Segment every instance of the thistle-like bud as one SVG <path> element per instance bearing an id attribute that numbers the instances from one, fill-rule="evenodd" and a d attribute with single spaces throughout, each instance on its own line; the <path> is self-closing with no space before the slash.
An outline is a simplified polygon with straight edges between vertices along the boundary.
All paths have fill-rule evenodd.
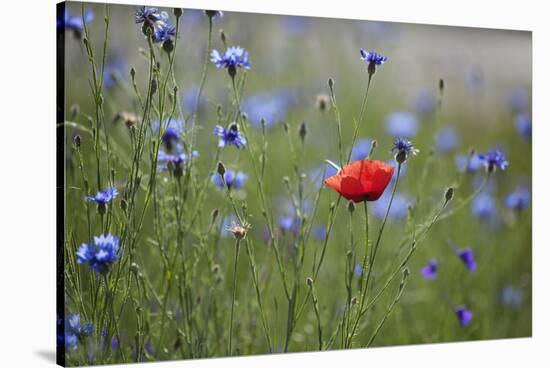
<path id="1" fill-rule="evenodd" d="M 244 223 L 240 225 L 235 223 L 232 223 L 234 224 L 226 229 L 231 232 L 234 235 L 235 239 L 239 240 L 239 241 L 245 238 L 248 232 L 251 227 L 251 225 L 247 223 Z"/>
<path id="2" fill-rule="evenodd" d="M 167 39 L 167 40 L 163 42 L 162 47 L 165 52 L 170 53 L 174 50 L 174 44 L 172 40 L 173 39 Z"/>
<path id="3" fill-rule="evenodd" d="M 356 305 L 358 300 L 357 296 L 354 296 L 351 301 L 351 303 L 352 305 Z"/>
<path id="4" fill-rule="evenodd" d="M 445 201 L 446 203 L 452 200 L 452 199 L 454 195 L 454 188 L 452 187 L 450 187 L 446 190 L 445 195 Z"/>
<path id="5" fill-rule="evenodd" d="M 305 139 L 307 135 L 307 127 L 305 122 L 304 121 L 300 124 L 299 129 L 299 136 L 303 144 L 305 141 Z"/>
<path id="6" fill-rule="evenodd" d="M 173 15 L 177 17 L 177 18 L 181 17 L 183 14 L 183 9 L 181 8 L 174 8 L 173 13 L 175 14 Z"/>
<path id="7" fill-rule="evenodd" d="M 328 95 L 324 94 L 318 94 L 316 98 L 316 108 L 323 112 L 327 110 L 330 101 L 330 97 Z"/>
<path id="8" fill-rule="evenodd" d="M 396 161 L 400 164 L 401 164 L 406 161 L 407 157 L 407 153 L 404 151 L 399 151 L 396 155 Z"/>
<path id="9" fill-rule="evenodd" d="M 133 81 L 135 79 L 135 75 L 136 73 L 135 68 L 132 67 L 130 70 L 130 74 Z"/>
<path id="10" fill-rule="evenodd" d="M 216 220 L 219 214 L 219 210 L 220 209 L 216 208 L 212 210 L 211 215 L 211 223 L 214 223 Z"/>
<path id="11" fill-rule="evenodd" d="M 354 202 L 353 201 L 349 201 L 348 204 L 348 212 L 349 210 L 350 214 L 353 214 L 355 210 L 355 206 L 356 207 Z"/>
<path id="12" fill-rule="evenodd" d="M 223 163 L 220 161 L 217 166 L 217 172 L 223 179 L 226 171 L 226 169 Z"/>
<path id="13" fill-rule="evenodd" d="M 79 149 L 81 145 L 81 139 L 80 134 L 79 136 L 78 134 L 74 136 L 73 141 L 74 144 L 77 149 Z"/>
<path id="14" fill-rule="evenodd" d="M 72 105 L 70 110 L 71 114 L 71 119 L 73 120 L 78 116 L 79 112 L 80 112 L 79 107 L 77 104 L 73 104 L 75 105 Z"/>
<path id="15" fill-rule="evenodd" d="M 139 272 L 139 265 L 137 263 L 133 262 L 130 267 L 131 272 L 135 274 L 136 276 Z"/>
<path id="16" fill-rule="evenodd" d="M 158 83 L 156 79 L 153 79 L 151 82 L 151 87 L 150 85 L 151 89 L 151 96 L 155 94 L 157 90 L 158 86 Z"/>
<path id="17" fill-rule="evenodd" d="M 126 212 L 127 208 L 127 202 L 124 198 L 122 199 L 121 199 L 120 203 L 120 207 L 123 212 Z"/>
<path id="18" fill-rule="evenodd" d="M 220 34 L 220 38 L 223 44 L 225 45 L 226 43 L 226 36 L 224 31 L 222 30 L 224 29 L 221 29 L 219 30 Z"/>
<path id="19" fill-rule="evenodd" d="M 377 144 L 377 140 L 373 140 L 371 143 L 371 145 L 368 156 L 370 158 L 374 152 L 375 148 L 376 150 Z"/>
<path id="20" fill-rule="evenodd" d="M 328 81 L 329 88 L 332 90 L 334 85 L 334 80 L 333 78 L 329 78 Z"/>
<path id="21" fill-rule="evenodd" d="M 443 94 L 444 88 L 444 81 L 441 77 L 439 80 L 439 88 L 440 94 Z"/>
<path id="22" fill-rule="evenodd" d="M 288 123 L 287 122 L 283 122 L 283 124 L 282 125 L 285 132 L 286 133 L 288 133 L 289 127 Z"/>
<path id="23" fill-rule="evenodd" d="M 310 277 L 309 276 L 306 280 L 307 285 L 310 287 L 314 286 L 313 285 L 313 279 Z"/>

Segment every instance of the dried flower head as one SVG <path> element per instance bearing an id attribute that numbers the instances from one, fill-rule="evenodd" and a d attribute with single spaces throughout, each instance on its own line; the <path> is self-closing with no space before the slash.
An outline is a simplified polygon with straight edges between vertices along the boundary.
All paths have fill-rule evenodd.
<path id="1" fill-rule="evenodd" d="M 227 227 L 226 230 L 230 232 L 234 235 L 235 239 L 240 240 L 244 239 L 246 236 L 251 227 L 251 225 L 247 223 L 238 224 L 234 222 L 233 223 L 232 225 Z"/>

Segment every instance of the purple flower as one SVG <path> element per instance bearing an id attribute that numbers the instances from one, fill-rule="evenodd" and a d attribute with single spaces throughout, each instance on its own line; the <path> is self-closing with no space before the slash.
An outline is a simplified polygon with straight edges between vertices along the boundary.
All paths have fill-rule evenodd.
<path id="1" fill-rule="evenodd" d="M 215 135 L 220 137 L 218 141 L 218 147 L 222 148 L 228 145 L 233 145 L 239 149 L 245 147 L 247 143 L 246 139 L 240 132 L 236 123 L 232 123 L 227 130 L 224 127 L 217 125 L 213 133 Z"/>
<path id="2" fill-rule="evenodd" d="M 291 232 L 295 234 L 296 234 L 300 231 L 301 223 L 300 219 L 295 216 L 280 216 L 278 219 L 278 223 L 279 227 L 283 233 L 287 232 Z"/>
<path id="3" fill-rule="evenodd" d="M 108 272 L 114 262 L 118 261 L 119 255 L 118 253 L 119 249 L 119 238 L 110 234 L 94 236 L 94 242 L 89 244 L 82 244 L 76 253 L 77 259 L 77 263 L 80 264 L 87 263 L 91 269 L 99 273 L 104 274 Z"/>
<path id="4" fill-rule="evenodd" d="M 530 116 L 522 113 L 517 115 L 515 121 L 515 125 L 517 130 L 520 134 L 526 141 L 530 142 L 532 138 L 532 120 Z"/>
<path id="5" fill-rule="evenodd" d="M 459 306 L 453 309 L 453 311 L 457 317 L 459 323 L 461 327 L 465 327 L 468 326 L 473 318 L 473 313 L 469 310 L 463 305 L 459 305 Z"/>
<path id="6" fill-rule="evenodd" d="M 509 194 L 505 197 L 504 202 L 506 207 L 513 210 L 520 211 L 525 209 L 529 207 L 530 199 L 530 194 L 529 190 L 524 187 L 520 186 L 513 192 Z"/>
<path id="7" fill-rule="evenodd" d="M 490 150 L 485 154 L 479 154 L 478 156 L 485 166 L 489 172 L 494 172 L 498 168 L 504 171 L 507 168 L 509 164 L 505 157 L 504 153 L 499 150 Z"/>
<path id="8" fill-rule="evenodd" d="M 368 156 L 370 152 L 372 143 L 372 140 L 368 138 L 364 138 L 357 141 L 355 145 L 353 146 L 351 156 L 351 160 L 353 161 L 366 159 Z"/>
<path id="9" fill-rule="evenodd" d="M 474 172 L 478 170 L 482 167 L 484 163 L 476 153 L 472 155 L 458 155 L 455 157 L 455 161 L 457 168 L 459 172 Z"/>
<path id="10" fill-rule="evenodd" d="M 436 148 L 440 153 L 445 154 L 451 151 L 456 148 L 459 142 L 458 135 L 456 131 L 453 127 L 443 127 L 437 132 L 436 137 Z"/>
<path id="11" fill-rule="evenodd" d="M 356 263 L 355 267 L 354 272 L 357 277 L 361 277 L 363 273 L 362 265 L 360 263 Z"/>
<path id="12" fill-rule="evenodd" d="M 324 241 L 324 240 L 326 237 L 327 231 L 326 226 L 322 225 L 318 225 L 313 228 L 313 234 L 314 238 L 318 241 Z"/>
<path id="13" fill-rule="evenodd" d="M 85 200 L 89 202 L 95 202 L 99 204 L 105 204 L 111 202 L 118 194 L 118 190 L 114 187 L 108 187 L 103 191 L 99 191 L 94 197 L 88 196 L 84 196 Z"/>
<path id="14" fill-rule="evenodd" d="M 90 322 L 82 326 L 81 319 L 79 314 L 69 314 L 65 321 L 65 332 L 64 337 L 58 337 L 59 342 L 64 342 L 66 347 L 70 350 L 76 350 L 78 346 L 78 342 L 84 337 L 89 336 L 93 333 L 93 326 Z"/>
<path id="15" fill-rule="evenodd" d="M 225 172 L 224 176 L 224 180 L 222 180 L 221 175 L 217 173 L 213 174 L 211 178 L 212 183 L 213 183 L 218 187 L 223 189 L 225 185 L 229 190 L 234 189 L 241 189 L 244 185 L 248 179 L 247 175 L 242 172 L 236 172 L 228 168 Z"/>
<path id="16" fill-rule="evenodd" d="M 176 27 L 172 26 L 168 24 L 163 24 L 165 25 L 158 26 L 156 30 L 154 31 L 153 36 L 153 42 L 158 43 L 163 42 L 168 40 L 176 35 Z"/>
<path id="17" fill-rule="evenodd" d="M 74 31 L 76 36 L 81 35 L 84 25 L 92 21 L 94 17 L 93 11 L 86 10 L 83 17 L 80 15 L 72 16 L 67 8 L 65 8 L 65 12 L 63 18 L 57 20 L 57 28 L 64 28 L 68 30 Z"/>
<path id="18" fill-rule="evenodd" d="M 521 88 L 516 88 L 510 92 L 508 99 L 509 107 L 510 105 L 511 110 L 517 113 L 523 111 L 527 109 L 529 104 L 529 95 L 527 89 Z"/>
<path id="19" fill-rule="evenodd" d="M 485 193 L 481 193 L 474 199 L 471 205 L 471 210 L 474 215 L 484 220 L 489 220 L 493 218 L 496 214 L 497 210 L 495 201 L 493 197 L 489 194 Z"/>
<path id="20" fill-rule="evenodd" d="M 437 105 L 437 101 L 433 93 L 425 89 L 421 89 L 413 98 L 411 104 L 413 109 L 419 114 L 427 115 L 433 113 Z"/>
<path id="21" fill-rule="evenodd" d="M 370 51 L 370 52 L 367 51 L 362 48 L 360 48 L 360 52 L 361 60 L 368 62 L 369 64 L 380 65 L 384 64 L 387 61 L 387 57 L 381 55 L 374 51 Z"/>
<path id="22" fill-rule="evenodd" d="M 456 254 L 465 265 L 469 272 L 474 272 L 477 268 L 477 264 L 475 258 L 474 253 L 472 249 L 468 247 L 469 248 L 465 248 L 457 250 Z"/>
<path id="23" fill-rule="evenodd" d="M 385 127 L 388 134 L 394 137 L 412 138 L 417 134 L 418 130 L 418 124 L 417 120 L 415 116 L 409 113 L 401 112 L 395 112 L 385 117 Z"/>
<path id="24" fill-rule="evenodd" d="M 388 217 L 389 220 L 401 220 L 406 218 L 408 214 L 408 208 L 413 202 L 412 198 L 407 195 L 399 193 L 396 193 L 393 199 L 392 205 L 389 212 Z M 386 191 L 377 201 L 373 202 L 373 212 L 375 216 L 380 219 L 384 218 L 391 195 L 391 191 Z"/>
<path id="25" fill-rule="evenodd" d="M 165 151 L 160 150 L 158 154 L 158 162 L 163 164 L 158 166 L 159 170 L 166 170 L 171 169 L 175 175 L 181 173 L 182 167 L 191 159 L 198 156 L 198 151 L 194 150 L 191 156 L 181 152 L 181 145 L 177 145 L 176 153 L 173 154 L 164 152 Z"/>
<path id="26" fill-rule="evenodd" d="M 288 89 L 277 89 L 269 92 L 261 92 L 245 99 L 242 105 L 242 111 L 246 112 L 248 120 L 257 128 L 261 128 L 261 119 L 264 119 L 267 127 L 269 128 L 285 118 L 290 108 L 297 103 L 297 94 L 294 90 Z"/>
<path id="27" fill-rule="evenodd" d="M 251 65 L 248 59 L 248 53 L 245 49 L 238 46 L 229 47 L 222 55 L 218 50 L 213 50 L 211 53 L 211 61 L 215 64 L 218 69 L 223 68 L 228 69 L 230 74 L 235 73 L 237 68 L 250 69 Z"/>
<path id="28" fill-rule="evenodd" d="M 404 138 L 396 138 L 394 142 L 393 147 L 391 150 L 392 153 L 395 153 L 396 159 L 402 163 L 411 155 L 415 155 L 420 151 L 413 146 L 412 142 Z"/>
<path id="29" fill-rule="evenodd" d="M 502 289 L 501 294 L 501 303 L 505 305 L 509 306 L 515 309 L 519 308 L 522 302 L 523 298 L 523 292 L 522 290 L 511 285 L 509 285 Z"/>
<path id="30" fill-rule="evenodd" d="M 436 278 L 438 269 L 438 264 L 436 260 L 435 259 L 431 259 L 425 267 L 421 268 L 420 272 L 425 279 L 432 280 Z"/>

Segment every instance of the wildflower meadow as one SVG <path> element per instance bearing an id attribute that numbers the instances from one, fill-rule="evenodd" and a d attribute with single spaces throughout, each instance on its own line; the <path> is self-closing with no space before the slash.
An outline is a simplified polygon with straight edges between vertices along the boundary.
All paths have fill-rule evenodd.
<path id="1" fill-rule="evenodd" d="M 57 21 L 58 65 L 58 159 L 64 178 L 58 248 L 57 358 L 59 364 L 73 366 L 360 348 L 531 336 L 531 199 L 532 156 L 531 151 L 531 34 L 527 32 L 187 9 L 66 2 L 58 5 Z"/>

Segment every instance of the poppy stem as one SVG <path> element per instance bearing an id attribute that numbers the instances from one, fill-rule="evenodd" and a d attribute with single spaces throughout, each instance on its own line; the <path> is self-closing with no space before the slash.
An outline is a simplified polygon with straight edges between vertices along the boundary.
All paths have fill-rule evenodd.
<path id="1" fill-rule="evenodd" d="M 348 334 L 347 339 L 346 347 L 351 347 L 353 337 L 358 326 L 361 318 L 363 314 L 363 308 L 365 303 L 369 285 L 377 252 L 381 239 L 389 214 L 399 181 L 400 173 L 402 164 L 398 162 L 398 166 L 396 179 L 393 187 L 392 192 L 386 211 L 383 221 L 379 230 L 377 238 L 375 243 L 373 247 L 371 247 L 368 261 L 369 267 L 368 271 L 365 276 L 365 284 L 363 292 L 361 297 L 361 301 L 360 306 L 358 310 L 356 319 L 352 328 L 351 333 Z"/>

